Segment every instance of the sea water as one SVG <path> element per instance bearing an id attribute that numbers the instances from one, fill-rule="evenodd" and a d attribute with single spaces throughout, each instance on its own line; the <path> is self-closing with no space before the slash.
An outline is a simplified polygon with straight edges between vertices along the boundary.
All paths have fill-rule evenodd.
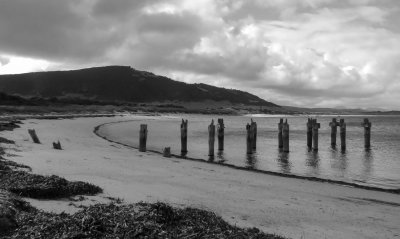
<path id="1" fill-rule="evenodd" d="M 182 118 L 188 119 L 188 157 L 208 160 L 208 126 L 213 118 L 216 125 L 218 118 L 223 118 L 225 126 L 225 149 L 222 153 L 217 151 L 217 137 L 215 141 L 215 161 L 268 171 L 337 180 L 385 188 L 400 188 L 400 116 L 316 116 L 321 126 L 319 130 L 319 150 L 316 152 L 308 150 L 306 136 L 306 130 L 307 116 L 285 116 L 263 115 L 234 116 L 198 115 L 166 115 L 157 117 L 138 117 L 132 120 L 108 124 L 101 127 L 100 134 L 114 141 L 137 147 L 139 142 L 139 132 L 140 124 L 148 124 L 148 131 L 147 148 L 162 152 L 163 147 L 171 147 L 172 154 L 180 154 L 180 124 Z M 337 148 L 331 148 L 329 123 L 333 117 L 345 119 L 347 128 L 346 137 L 347 148 L 344 152 L 340 148 L 339 128 L 337 134 Z M 290 128 L 290 153 L 282 153 L 278 148 L 278 124 L 281 117 L 287 118 Z M 257 150 L 252 156 L 246 155 L 246 125 L 252 119 L 257 122 Z M 364 130 L 361 124 L 366 117 L 372 122 L 371 135 L 371 147 L 368 151 L 364 147 Z"/>

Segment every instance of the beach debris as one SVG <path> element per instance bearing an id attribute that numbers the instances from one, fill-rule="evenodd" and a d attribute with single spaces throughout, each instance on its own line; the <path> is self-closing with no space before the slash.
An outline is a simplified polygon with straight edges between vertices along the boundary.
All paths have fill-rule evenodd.
<path id="1" fill-rule="evenodd" d="M 29 133 L 34 143 L 39 144 L 41 143 L 36 133 L 35 129 L 28 129 L 28 133 Z"/>
<path id="2" fill-rule="evenodd" d="M 0 137 L 0 143 L 11 144 L 15 144 L 15 141 L 7 139 L 3 137 Z"/>
<path id="3" fill-rule="evenodd" d="M 264 233 L 256 228 L 250 228 L 244 229 L 233 226 L 224 221 L 222 218 L 214 213 L 203 210 L 191 208 L 178 209 L 162 202 L 154 203 L 142 203 L 123 205 L 111 204 L 98 204 L 86 207 L 76 213 L 71 215 L 64 213 L 59 214 L 49 213 L 38 210 L 34 213 L 22 213 L 17 216 L 17 221 L 20 226 L 5 238 L 247 238 L 270 239 L 283 239 L 283 237 Z"/>
<path id="4" fill-rule="evenodd" d="M 218 146 L 218 151 L 223 151 L 224 149 L 224 131 L 225 125 L 224 127 L 224 122 L 223 118 L 219 118 L 218 121 L 217 130 Z"/>
<path id="5" fill-rule="evenodd" d="M 372 125 L 370 121 L 369 122 L 368 118 L 364 118 L 364 123 L 363 121 L 362 125 L 364 128 L 364 145 L 366 149 L 369 149 L 371 145 L 370 143 L 371 133 L 371 125 Z"/>
<path id="6" fill-rule="evenodd" d="M 61 144 L 60 141 L 55 142 L 51 143 L 53 144 L 53 148 L 58 150 L 62 150 Z"/>
<path id="7" fill-rule="evenodd" d="M 208 127 L 209 137 L 208 143 L 209 141 L 209 152 L 208 154 L 212 160 L 213 156 L 214 158 L 214 152 L 215 136 L 215 129 L 214 120 L 212 119 L 211 123 Z"/>
<path id="8" fill-rule="evenodd" d="M 182 155 L 186 155 L 187 151 L 188 153 L 187 146 L 187 136 L 188 120 L 186 120 L 182 119 L 182 122 L 180 127 L 181 133 L 181 151 Z"/>
<path id="9" fill-rule="evenodd" d="M 1 236 L 10 231 L 18 227 L 17 221 L 16 220 L 17 212 L 20 210 L 27 210 L 31 208 L 29 204 L 18 197 L 5 190 L 1 189 L 0 190 L 0 236 Z"/>
<path id="10" fill-rule="evenodd" d="M 282 134 L 283 122 L 283 118 L 280 118 L 280 120 L 278 124 L 278 147 L 279 149 L 283 148 L 283 141 Z"/>
<path id="11" fill-rule="evenodd" d="M 332 120 L 329 124 L 329 125 L 331 128 L 331 145 L 334 149 L 336 146 L 337 129 L 338 126 L 340 126 L 339 121 L 338 123 L 336 118 L 332 118 Z"/>
<path id="12" fill-rule="evenodd" d="M 287 119 L 285 119 L 285 121 L 282 125 L 282 140 L 283 144 L 282 146 L 283 152 L 289 152 L 289 125 L 287 121 Z"/>
<path id="13" fill-rule="evenodd" d="M 22 164 L 16 163 L 16 162 L 5 159 L 0 156 L 0 171 L 8 171 L 15 169 L 24 169 L 30 171 L 31 171 L 31 167 Z M 0 146 L 0 151 L 2 150 Z M 1 156 L 1 152 L 0 154 Z M 1 173 L 3 172 L 0 172 Z"/>
<path id="14" fill-rule="evenodd" d="M 169 157 L 167 158 L 171 157 L 171 148 L 169 147 L 165 147 L 163 151 L 163 156 L 165 157 Z"/>
<path id="15" fill-rule="evenodd" d="M 23 171 L 8 170 L 0 172 L 0 189 L 4 189 L 20 196 L 35 198 L 51 199 L 58 198 L 63 198 L 78 195 L 92 195 L 103 192 L 101 188 L 92 184 L 80 181 L 72 182 L 68 181 L 65 179 L 55 175 L 49 176 L 45 176 L 33 174 Z"/>
<path id="16" fill-rule="evenodd" d="M 0 121 L 0 131 L 11 131 L 16 128 L 17 128 L 21 127 L 17 124 L 22 124 L 22 122 L 20 121 L 14 120 L 11 120 L 7 121 Z"/>
<path id="17" fill-rule="evenodd" d="M 147 129 L 147 124 L 141 124 L 140 127 L 139 150 L 141 152 L 146 152 L 147 133 L 148 132 Z"/>

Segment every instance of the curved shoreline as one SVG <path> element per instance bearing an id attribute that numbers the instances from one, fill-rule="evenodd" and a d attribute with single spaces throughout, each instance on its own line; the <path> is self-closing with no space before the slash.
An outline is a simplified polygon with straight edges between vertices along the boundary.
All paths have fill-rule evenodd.
<path id="1" fill-rule="evenodd" d="M 329 179 L 314 177 L 297 175 L 293 174 L 287 174 L 278 172 L 256 169 L 249 168 L 245 167 L 222 162 L 216 162 L 198 158 L 194 158 L 175 154 L 171 154 L 171 157 L 188 160 L 200 162 L 222 166 L 238 170 L 247 171 L 263 174 L 283 177 L 299 179 L 318 182 L 322 182 L 339 185 L 346 186 L 368 190 L 384 192 L 396 194 L 400 194 L 400 188 L 396 189 L 384 188 L 377 187 L 358 184 L 344 181 Z M 137 120 L 125 120 L 121 121 L 118 121 L 106 123 L 101 124 L 94 127 L 93 132 L 95 135 L 107 141 L 121 145 L 133 149 L 137 149 L 139 148 L 127 144 L 112 140 L 103 135 L 99 134 L 99 129 L 103 126 L 111 124 L 134 121 L 139 121 Z M 152 150 L 147 149 L 147 152 L 163 155 L 162 151 Z"/>

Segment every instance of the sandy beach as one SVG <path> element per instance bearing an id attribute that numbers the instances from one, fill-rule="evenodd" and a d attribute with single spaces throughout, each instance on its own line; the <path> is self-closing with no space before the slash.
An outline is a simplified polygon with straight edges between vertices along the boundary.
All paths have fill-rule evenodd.
<path id="1" fill-rule="evenodd" d="M 25 120 L 19 129 L 9 132 L 3 132 L 4 137 L 15 141 L 17 145 L 7 145 L 8 159 L 31 166 L 34 173 L 47 175 L 54 174 L 64 177 L 69 180 L 80 180 L 89 182 L 104 188 L 104 193 L 98 196 L 88 197 L 85 203 L 106 201 L 108 197 L 122 198 L 127 204 L 142 201 L 154 202 L 161 201 L 180 206 L 192 206 L 213 211 L 220 215 L 230 223 L 246 227 L 257 227 L 269 233 L 274 233 L 292 238 L 400 238 L 400 195 L 361 189 L 338 185 L 262 174 L 237 170 L 221 166 L 173 158 L 166 158 L 150 152 L 142 153 L 137 150 L 104 140 L 93 133 L 95 127 L 103 123 L 133 119 L 138 116 L 117 116 L 113 118 L 107 117 L 66 119 L 58 120 Z M 78 210 L 66 200 L 54 201 L 49 200 L 43 201 L 28 199 L 35 207 L 57 212 L 65 211 L 72 212 Z M 31 128 L 35 128 L 42 144 L 33 144 L 27 132 Z M 59 151 L 52 149 L 52 142 L 60 140 L 64 150 Z"/>

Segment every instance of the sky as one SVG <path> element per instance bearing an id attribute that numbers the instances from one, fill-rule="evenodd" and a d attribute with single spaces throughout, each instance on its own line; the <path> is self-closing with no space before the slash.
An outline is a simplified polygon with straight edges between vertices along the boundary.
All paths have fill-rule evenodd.
<path id="1" fill-rule="evenodd" d="M 129 65 L 136 69 L 149 71 L 188 83 L 205 83 L 221 87 L 238 89 L 250 92 L 264 99 L 278 104 L 305 107 L 328 107 L 400 110 L 400 0 L 156 0 L 0 0 L 0 74 L 12 74 L 35 71 L 66 70 L 105 65 Z"/>

